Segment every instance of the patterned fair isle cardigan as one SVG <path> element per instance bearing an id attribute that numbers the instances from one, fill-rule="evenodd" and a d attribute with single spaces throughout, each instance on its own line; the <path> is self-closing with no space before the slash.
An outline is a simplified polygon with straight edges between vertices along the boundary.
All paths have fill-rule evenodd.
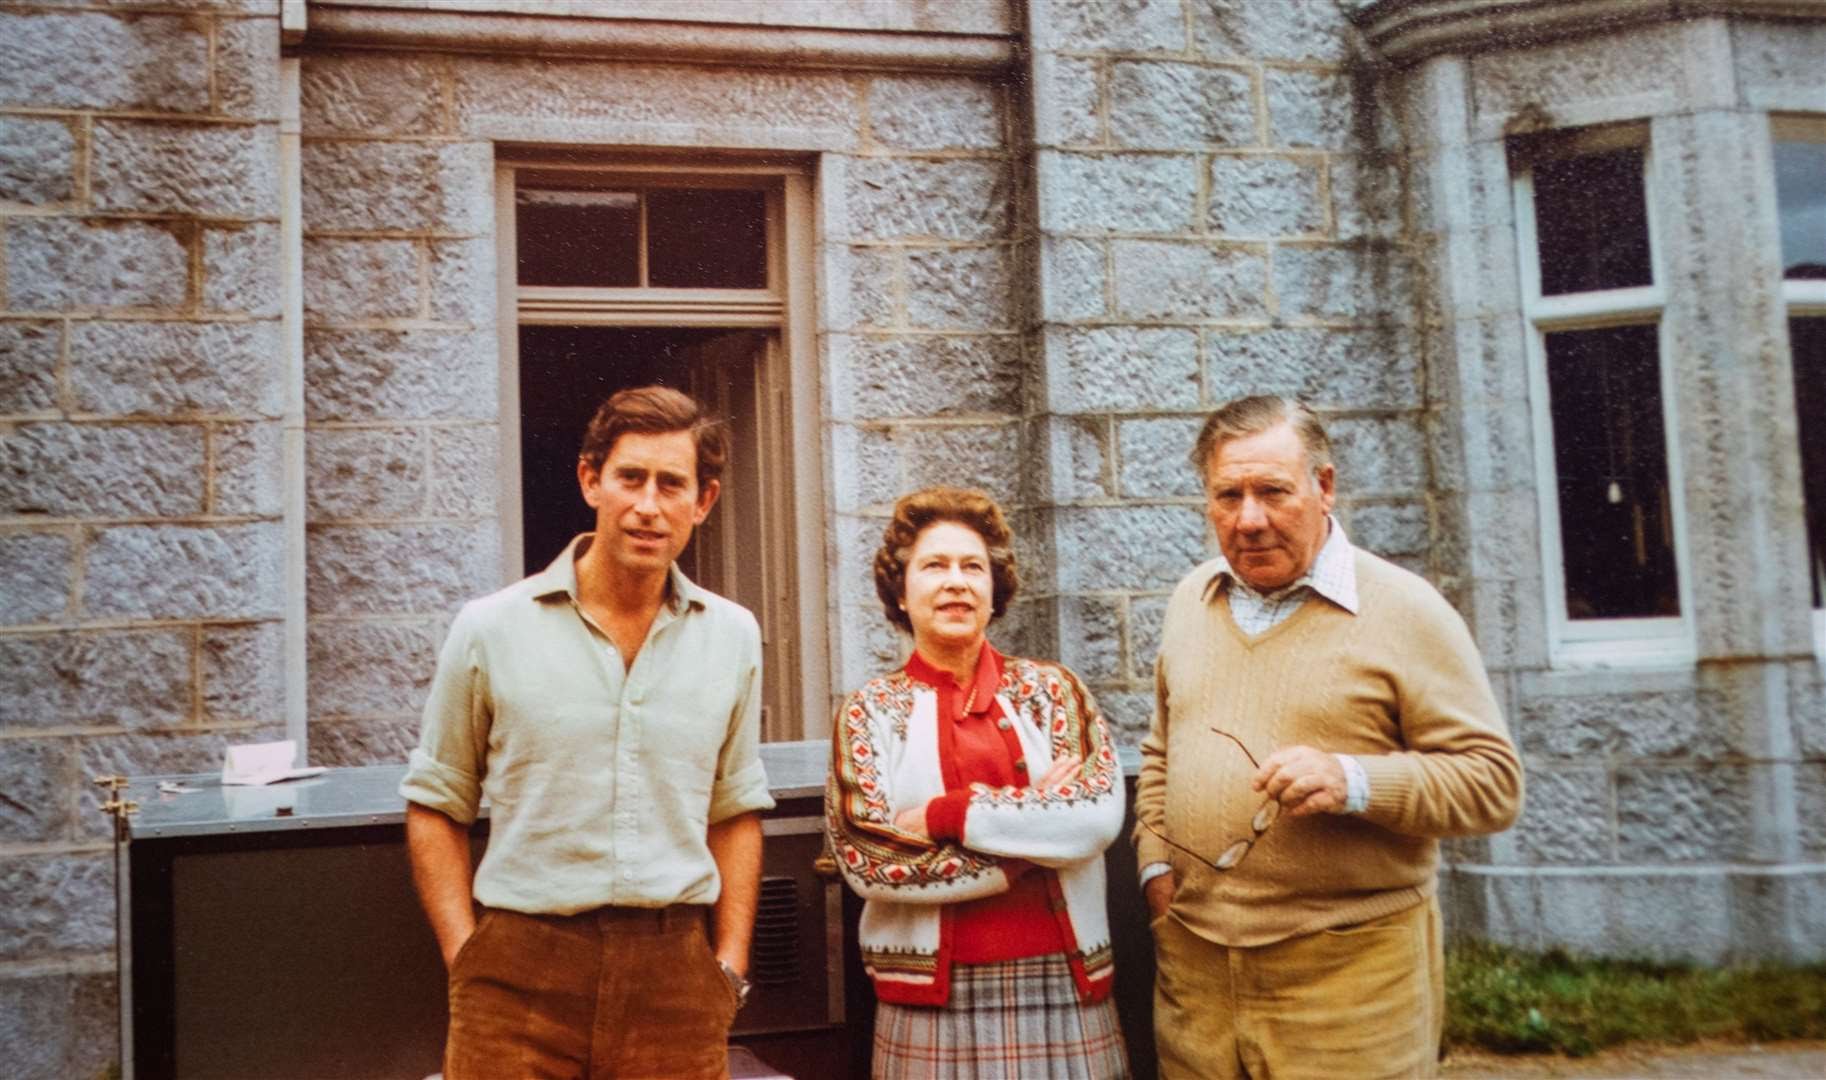
<path id="1" fill-rule="evenodd" d="M 945 793 L 938 753 L 936 691 L 900 671 L 873 679 L 847 698 L 834 721 L 833 766 L 826 793 L 826 827 L 833 855 L 846 881 L 865 901 L 859 932 L 863 960 L 881 1001 L 940 1006 L 948 999 L 952 950 L 952 905 L 1005 892 L 1011 884 L 1004 860 L 1021 860 L 1054 870 L 1053 899 L 1081 999 L 1092 1002 L 1108 995 L 1114 976 L 1101 854 L 1121 830 L 1125 804 L 1120 769 L 1102 716 L 1078 678 L 1062 665 L 1007 657 L 997 699 L 1012 721 L 1032 776 L 1042 776 L 1056 758 L 1080 755 L 1085 763 L 1075 776 L 1050 789 L 973 784 L 960 843 L 938 845 L 893 826 L 895 815 Z"/>

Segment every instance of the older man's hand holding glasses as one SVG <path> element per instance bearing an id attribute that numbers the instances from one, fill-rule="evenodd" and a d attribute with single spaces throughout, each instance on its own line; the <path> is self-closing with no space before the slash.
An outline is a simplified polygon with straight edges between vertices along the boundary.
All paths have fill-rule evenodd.
<path id="1" fill-rule="evenodd" d="M 1302 744 L 1280 748 L 1260 761 L 1236 735 L 1212 726 L 1211 731 L 1234 744 L 1256 769 L 1251 779 L 1252 790 L 1263 793 L 1266 798 L 1250 819 L 1251 834 L 1227 845 L 1215 858 L 1183 845 L 1149 823 L 1142 823 L 1164 842 L 1221 873 L 1237 867 L 1282 811 L 1296 817 L 1320 813 L 1342 813 L 1347 807 L 1349 788 L 1345 771 L 1335 755 Z M 1166 914 L 1177 886 L 1177 874 L 1170 871 L 1150 879 L 1143 888 L 1152 918 Z"/>

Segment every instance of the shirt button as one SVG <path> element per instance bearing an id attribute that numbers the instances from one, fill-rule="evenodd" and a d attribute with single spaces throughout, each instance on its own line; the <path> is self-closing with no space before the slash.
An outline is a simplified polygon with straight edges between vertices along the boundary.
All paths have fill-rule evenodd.
<path id="1" fill-rule="evenodd" d="M 1011 729 L 1011 723 L 1005 716 L 997 720 L 997 728 L 1005 731 Z"/>
<path id="2" fill-rule="evenodd" d="M 1024 758 L 1022 759 L 1017 759 L 1014 764 L 1014 767 L 1017 772 L 1025 772 L 1027 767 Z"/>

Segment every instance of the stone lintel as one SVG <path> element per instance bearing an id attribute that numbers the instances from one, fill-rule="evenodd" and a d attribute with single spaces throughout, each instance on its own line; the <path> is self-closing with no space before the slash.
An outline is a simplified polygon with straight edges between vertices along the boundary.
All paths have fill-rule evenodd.
<path id="1" fill-rule="evenodd" d="M 1461 54 L 1528 47 L 1566 38 L 1594 35 L 1637 24 L 1720 16 L 1750 19 L 1801 19 L 1826 21 L 1826 0 L 1360 0 L 1351 7 L 1350 18 L 1360 27 L 1381 59 L 1402 66 L 1442 53 Z"/>
<path id="2" fill-rule="evenodd" d="M 395 9 L 313 3 L 298 47 L 309 50 L 362 48 L 512 55 L 539 55 L 632 61 L 799 68 L 930 71 L 975 74 L 1002 74 L 1015 69 L 1016 37 L 998 34 L 917 32 L 711 24 L 641 19 L 593 19 L 455 10 Z"/>

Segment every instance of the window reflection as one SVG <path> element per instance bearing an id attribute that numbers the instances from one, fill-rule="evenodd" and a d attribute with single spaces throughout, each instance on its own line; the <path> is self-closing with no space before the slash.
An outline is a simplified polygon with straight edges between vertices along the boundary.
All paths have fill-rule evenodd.
<path id="1" fill-rule="evenodd" d="M 1542 296 L 1639 286 L 1651 284 L 1649 235 L 1643 178 L 1643 154 L 1639 148 L 1626 148 L 1563 158 L 1538 164 L 1533 171 L 1534 200 Z"/>
<path id="2" fill-rule="evenodd" d="M 1679 605 L 1656 326 L 1643 325 L 1548 333 L 1545 337 L 1568 617 L 1575 619 L 1678 616 Z"/>
<path id="3" fill-rule="evenodd" d="M 1774 164 L 1780 221 L 1782 260 L 1786 279 L 1826 279 L 1826 141 L 1777 141 L 1774 146 Z"/>
<path id="4" fill-rule="evenodd" d="M 639 194 L 631 191 L 565 191 L 522 188 L 516 192 L 516 225 L 518 280 L 521 285 L 619 287 L 639 285 Z"/>
<path id="5" fill-rule="evenodd" d="M 1826 316 L 1791 318 L 1789 322 L 1807 525 L 1808 547 L 1813 607 L 1826 606 L 1826 492 Z"/>

